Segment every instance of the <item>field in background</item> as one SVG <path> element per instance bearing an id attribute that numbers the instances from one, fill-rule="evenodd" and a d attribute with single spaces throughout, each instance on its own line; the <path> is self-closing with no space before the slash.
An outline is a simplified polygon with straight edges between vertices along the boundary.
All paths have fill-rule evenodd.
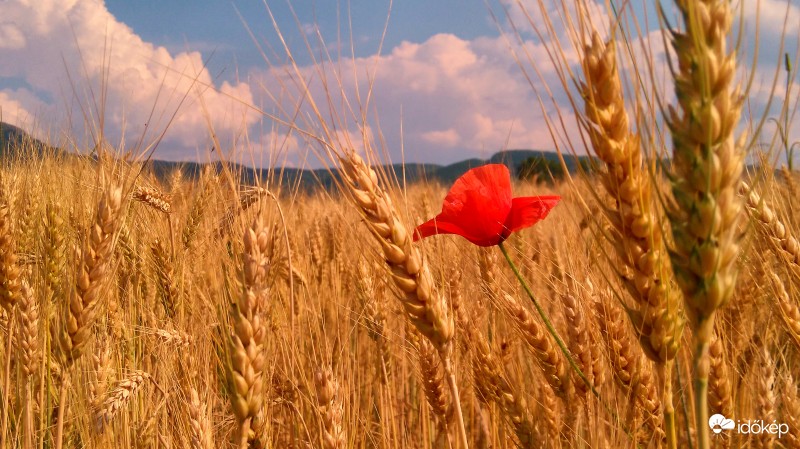
<path id="1" fill-rule="evenodd" d="M 98 205 L 111 185 L 125 186 L 119 211 L 119 225 L 106 261 L 90 339 L 71 369 L 64 422 L 66 447 L 190 447 L 224 447 L 237 428 L 229 397 L 232 386 L 226 372 L 232 305 L 243 296 L 244 234 L 259 219 L 265 233 L 263 330 L 264 372 L 263 406 L 254 425 L 257 447 L 447 447 L 450 402 L 437 355 L 406 320 L 378 248 L 351 205 L 338 195 L 280 196 L 278 203 L 261 188 L 233 183 L 232 173 L 206 171 L 196 183 L 177 175 L 163 183 L 145 173 L 134 179 L 139 167 L 109 160 L 102 163 L 51 156 L 40 159 L 12 159 L 2 171 L 2 275 L 30 288 L 15 291 L 4 282 L 4 295 L 20 295 L 15 307 L 3 313 L 3 355 L 7 357 L 5 439 L 11 447 L 22 447 L 24 410 L 31 409 L 35 441 L 52 448 L 60 381 L 58 333 L 80 286 L 76 248 L 85 248 L 97 218 Z M 478 249 L 462 239 L 438 237 L 422 244 L 438 290 L 458 312 L 454 360 L 469 438 L 473 447 L 512 447 L 524 438 L 528 447 L 634 447 L 632 442 L 556 355 L 558 369 L 541 365 L 541 349 L 556 351 L 496 248 Z M 576 208 L 577 191 L 598 188 L 596 178 L 573 187 L 517 184 L 515 195 L 561 193 L 565 199 L 542 224 L 512 236 L 507 244 L 578 361 L 584 365 L 601 395 L 626 428 L 640 434 L 646 446 L 655 445 L 661 416 L 655 365 L 643 354 L 624 312 L 612 295 L 621 288 L 611 275 L 620 266 L 603 261 L 610 249 L 593 231 L 598 216 Z M 763 201 L 776 212 L 770 224 L 753 220 L 735 296 L 719 318 L 718 337 L 712 347 L 712 390 L 735 407 L 737 417 L 789 423 L 792 432 L 778 440 L 773 434 L 761 447 L 797 447 L 800 413 L 798 349 L 797 265 L 785 259 L 774 230 L 797 221 L 796 178 L 773 180 Z M 394 196 L 411 224 L 437 212 L 446 190 L 436 185 L 416 185 Z M 686 342 L 678 356 L 674 396 L 679 424 L 680 447 L 687 447 L 689 347 Z M 734 446 L 754 444 L 759 438 L 740 436 Z M 343 444 L 329 442 L 330 435 L 341 436 Z M 558 382 L 545 377 L 558 372 Z"/>

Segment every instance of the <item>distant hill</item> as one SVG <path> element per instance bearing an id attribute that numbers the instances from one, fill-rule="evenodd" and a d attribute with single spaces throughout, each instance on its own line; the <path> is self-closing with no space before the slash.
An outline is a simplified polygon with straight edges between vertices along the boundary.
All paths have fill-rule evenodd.
<path id="1" fill-rule="evenodd" d="M 31 136 L 23 130 L 13 125 L 2 122 L 0 122 L 0 157 L 3 157 L 22 148 L 28 151 L 32 150 L 36 154 L 41 156 L 45 150 L 60 151 Z"/>
<path id="2" fill-rule="evenodd" d="M 469 159 L 446 165 L 412 163 L 385 165 L 377 168 L 401 182 L 412 183 L 421 180 L 450 184 L 470 169 L 489 163 L 501 163 L 507 165 L 514 176 L 517 172 L 517 169 L 525 159 L 536 156 L 558 161 L 558 155 L 552 152 L 521 149 L 499 151 L 487 160 L 475 158 Z M 279 175 L 285 184 L 298 185 L 304 190 L 312 190 L 320 186 L 327 189 L 335 186 L 334 177 L 338 176 L 338 171 L 329 172 L 323 169 L 275 168 L 272 174 L 273 179 Z M 32 137 L 18 127 L 0 122 L 0 157 L 6 157 L 19 148 L 35 148 L 38 155 L 43 154 L 43 150 L 59 151 Z M 177 162 L 153 160 L 149 164 L 155 175 L 160 178 L 165 179 L 176 170 L 180 169 L 185 177 L 196 178 L 207 164 L 194 162 Z M 270 175 L 268 171 L 234 164 L 233 170 L 239 173 L 243 183 L 253 184 L 258 177 L 265 181 Z M 572 157 L 566 158 L 568 168 L 573 172 L 575 164 Z"/>

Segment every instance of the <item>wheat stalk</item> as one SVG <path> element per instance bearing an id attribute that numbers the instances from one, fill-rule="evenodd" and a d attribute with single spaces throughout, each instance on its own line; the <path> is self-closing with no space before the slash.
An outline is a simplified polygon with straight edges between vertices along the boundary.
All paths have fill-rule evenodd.
<path id="1" fill-rule="evenodd" d="M 715 312 L 728 301 L 733 293 L 737 276 L 736 260 L 739 253 L 741 202 L 737 195 L 744 159 L 744 136 L 737 142 L 733 134 L 739 122 L 742 100 L 737 88 L 733 88 L 736 65 L 735 54 L 727 50 L 727 39 L 732 20 L 731 5 L 728 0 L 675 0 L 686 27 L 685 33 L 673 30 L 673 45 L 678 59 L 678 69 L 674 74 L 678 110 L 670 105 L 668 118 L 673 144 L 673 194 L 675 202 L 669 213 L 674 244 L 672 265 L 676 280 L 684 294 L 685 307 L 694 335 L 695 416 L 697 429 L 702 429 L 708 423 L 707 389 L 709 371 L 708 348 L 713 333 Z M 709 448 L 709 432 L 698 432 L 698 449 Z"/>
<path id="2" fill-rule="evenodd" d="M 467 449 L 468 445 L 451 358 L 454 327 L 452 318 L 448 313 L 446 301 L 436 290 L 427 264 L 417 249 L 412 244 L 411 235 L 401 221 L 387 192 L 380 187 L 376 173 L 356 152 L 351 152 L 340 158 L 345 174 L 344 181 L 350 192 L 352 199 L 362 212 L 366 226 L 380 245 L 393 282 L 401 292 L 400 300 L 408 318 L 421 334 L 428 338 L 440 354 L 449 383 L 463 448 Z"/>

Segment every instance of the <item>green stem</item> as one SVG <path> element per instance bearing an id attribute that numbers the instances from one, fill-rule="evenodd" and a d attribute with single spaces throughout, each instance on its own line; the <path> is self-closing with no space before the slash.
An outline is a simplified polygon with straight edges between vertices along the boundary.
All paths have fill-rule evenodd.
<path id="1" fill-rule="evenodd" d="M 671 359 L 664 364 L 659 365 L 661 377 L 663 384 L 663 391 L 662 398 L 665 428 L 667 444 L 667 449 L 677 449 L 677 434 L 675 416 L 675 411 L 673 403 L 672 378 L 672 371 L 673 363 Z"/>
<path id="2" fill-rule="evenodd" d="M 593 385 L 586 377 L 582 371 L 577 365 L 569 351 L 555 329 L 546 313 L 521 275 L 518 269 L 510 257 L 502 241 L 498 246 L 512 269 L 512 270 L 533 303 L 539 315 L 543 320 L 548 331 L 555 340 L 561 351 L 567 359 L 571 367 L 578 375 L 584 383 L 591 391 L 596 398 L 601 399 L 599 394 L 596 390 Z"/>
<path id="3" fill-rule="evenodd" d="M 708 356 L 709 344 L 709 338 L 704 338 L 703 331 L 698 331 L 695 338 L 694 369 L 695 404 L 696 430 L 697 435 L 698 449 L 710 449 L 710 433 L 707 426 L 709 417 L 707 396 L 708 390 L 708 380 L 710 368 L 710 364 Z M 704 327 L 701 322 L 700 328 Z"/>
<path id="4" fill-rule="evenodd" d="M 533 303 L 539 315 L 542 319 L 549 333 L 555 340 L 561 351 L 568 361 L 573 370 L 576 372 L 583 382 L 590 390 L 604 409 L 613 419 L 616 424 L 620 425 L 623 430 L 629 437 L 633 439 L 633 435 L 625 425 L 621 423 L 618 416 L 603 400 L 600 395 L 578 366 L 563 341 L 558 334 L 549 318 L 530 288 L 520 273 L 517 267 L 511 258 L 502 242 L 498 245 L 506 260 L 526 293 Z"/>
<path id="5" fill-rule="evenodd" d="M 686 392 L 681 379 L 681 372 L 680 361 L 677 357 L 674 361 L 676 367 L 675 371 L 678 390 L 680 395 L 682 409 L 684 417 L 690 417 L 685 394 Z M 694 449 L 691 434 L 691 427 L 689 419 L 684 419 L 686 438 L 688 449 Z"/>
<path id="6" fill-rule="evenodd" d="M 786 103 L 784 122 L 785 122 L 784 131 L 784 143 L 787 156 L 787 163 L 789 171 L 791 172 L 793 167 L 792 156 L 792 150 L 789 144 L 789 111 L 788 98 L 790 97 L 791 83 L 791 68 L 788 56 L 788 52 L 785 55 L 785 68 L 787 72 L 786 87 L 785 99 Z"/>

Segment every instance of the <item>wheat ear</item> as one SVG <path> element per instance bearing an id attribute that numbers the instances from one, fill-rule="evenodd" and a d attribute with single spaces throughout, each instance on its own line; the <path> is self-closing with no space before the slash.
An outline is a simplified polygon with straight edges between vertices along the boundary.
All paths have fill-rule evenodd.
<path id="1" fill-rule="evenodd" d="M 635 326 L 645 352 L 655 360 L 663 364 L 675 357 L 679 344 L 681 329 L 679 314 L 679 298 L 670 286 L 668 258 L 655 209 L 651 199 L 651 184 L 649 175 L 643 165 L 639 134 L 631 132 L 624 102 L 620 78 L 617 68 L 614 40 L 605 44 L 595 32 L 591 44 L 586 46 L 583 63 L 586 80 L 583 90 L 589 134 L 595 153 L 605 163 L 607 171 L 602 179 L 605 188 L 617 203 L 605 210 L 613 229 L 613 243 L 619 257 L 632 273 L 631 277 L 623 278 L 636 303 L 641 322 Z"/>
<path id="2" fill-rule="evenodd" d="M 50 300 L 60 293 L 62 288 L 61 273 L 66 263 L 63 227 L 64 225 L 57 203 L 49 203 L 46 207 L 44 234 L 44 274 L 46 293 L 45 298 Z"/>
<path id="3" fill-rule="evenodd" d="M 452 318 L 448 313 L 446 301 L 435 289 L 432 277 L 427 264 L 418 250 L 412 244 L 411 235 L 401 220 L 387 192 L 380 187 L 376 173 L 356 152 L 351 152 L 340 158 L 345 174 L 344 181 L 350 192 L 353 200 L 364 216 L 366 226 L 381 246 L 386 263 L 390 270 L 392 280 L 401 292 L 400 300 L 411 323 L 432 343 L 439 353 L 448 379 L 461 438 L 462 447 L 466 449 L 468 445 L 451 358 L 454 327 Z"/>
<path id="4" fill-rule="evenodd" d="M 184 250 L 188 250 L 191 246 L 195 235 L 200 226 L 213 191 L 212 187 L 216 184 L 216 178 L 209 166 L 203 173 L 198 189 L 200 189 L 193 202 L 188 216 L 181 234 L 181 239 Z"/>
<path id="5" fill-rule="evenodd" d="M 787 333 L 789 334 L 797 348 L 800 349 L 800 308 L 798 307 L 797 300 L 790 297 L 787 291 L 783 281 L 779 276 L 774 273 L 770 273 L 773 285 L 775 289 L 775 297 L 779 305 L 781 317 L 786 327 Z"/>
<path id="6" fill-rule="evenodd" d="M 591 384 L 598 388 L 598 383 L 595 374 L 594 366 L 595 360 L 592 350 L 591 337 L 587 321 L 581 306 L 573 295 L 569 294 L 567 295 L 562 295 L 562 302 L 564 306 L 564 311 L 567 322 L 567 331 L 572 352 L 576 362 L 579 367 Z M 573 379 L 573 385 L 578 393 L 584 396 L 589 392 L 589 388 L 579 379 Z"/>
<path id="7" fill-rule="evenodd" d="M 566 396 L 568 383 L 566 368 L 557 348 L 553 344 L 548 335 L 538 323 L 530 312 L 510 295 L 504 294 L 498 298 L 503 309 L 507 311 L 519 331 L 520 335 L 532 350 L 541 368 L 547 382 L 558 395 Z"/>
<path id="8" fill-rule="evenodd" d="M 152 208 L 165 214 L 170 214 L 172 210 L 169 196 L 155 188 L 143 187 L 136 187 L 132 194 L 132 198 L 137 201 L 144 203 Z"/>
<path id="9" fill-rule="evenodd" d="M 732 20 L 731 5 L 727 0 L 675 0 L 686 27 L 685 32 L 673 31 L 673 45 L 678 59 L 678 69 L 674 76 L 678 109 L 670 106 L 668 120 L 673 143 L 673 194 L 675 202 L 669 213 L 674 244 L 671 260 L 676 280 L 683 291 L 686 312 L 694 333 L 694 368 L 696 429 L 704 429 L 708 422 L 707 390 L 709 370 L 708 349 L 713 333 L 715 312 L 728 301 L 733 293 L 737 276 L 736 260 L 739 253 L 741 201 L 737 195 L 743 166 L 743 139 L 736 141 L 734 131 L 739 122 L 742 102 L 738 89 L 733 88 L 736 65 L 735 54 L 726 49 Z M 708 449 L 710 432 L 698 431 L 698 449 Z"/>
<path id="10" fill-rule="evenodd" d="M 211 423 L 207 414 L 207 409 L 206 404 L 201 401 L 195 388 L 190 388 L 189 395 L 189 408 L 190 428 L 191 432 L 190 439 L 190 445 L 191 449 L 211 449 L 214 447 L 213 443 Z"/>
<path id="11" fill-rule="evenodd" d="M 758 354 L 755 360 L 756 364 L 754 373 L 757 377 L 755 379 L 755 397 L 756 407 L 755 414 L 766 423 L 771 423 L 775 422 L 777 415 L 776 407 L 777 399 L 775 394 L 776 380 L 775 364 L 768 348 L 766 341 L 762 341 L 762 347 L 758 349 Z M 766 448 L 773 448 L 775 441 L 775 435 L 769 432 L 762 432 L 755 437 L 756 443 L 755 447 Z"/>
<path id="12" fill-rule="evenodd" d="M 84 349 L 91 339 L 94 325 L 100 312 L 101 294 L 106 283 L 113 252 L 113 245 L 120 226 L 122 201 L 122 188 L 110 183 L 104 190 L 93 222 L 81 248 L 77 248 L 76 253 L 77 268 L 75 285 L 70 294 L 65 312 L 57 336 L 60 360 L 63 369 L 59 397 L 59 405 L 55 438 L 55 449 L 61 449 L 63 444 L 64 412 L 66 408 L 67 386 L 70 381 L 69 369 L 82 354 Z"/>
<path id="13" fill-rule="evenodd" d="M 101 293 L 107 279 L 113 251 L 113 240 L 119 228 L 122 194 L 122 189 L 111 185 L 104 192 L 99 204 L 95 218 L 82 247 L 76 251 L 77 269 L 75 285 L 71 292 L 59 339 L 62 360 L 67 368 L 79 357 L 92 336 L 92 327 L 99 313 L 99 307 L 102 297 Z"/>
<path id="14" fill-rule="evenodd" d="M 623 390 L 632 396 L 638 413 L 643 419 L 643 432 L 637 432 L 636 437 L 638 441 L 645 443 L 649 441 L 656 441 L 659 445 L 666 435 L 662 428 L 661 403 L 656 392 L 656 388 L 650 370 L 644 363 L 648 359 L 643 359 L 635 354 L 626 327 L 626 321 L 623 317 L 621 311 L 609 304 L 604 304 L 601 300 L 596 300 L 595 305 L 601 332 L 604 335 L 610 362 L 617 382 Z"/>
<path id="15" fill-rule="evenodd" d="M 456 298 L 453 302 L 453 307 L 460 327 L 465 331 L 465 340 L 473 357 L 473 368 L 476 384 L 482 394 L 487 396 L 484 400 L 493 400 L 500 407 L 513 430 L 520 447 L 532 447 L 536 442 L 533 423 L 525 401 L 508 380 L 502 368 L 502 364 L 497 360 L 484 336 L 479 332 L 469 318 L 460 301 Z"/>
<path id="16" fill-rule="evenodd" d="M 343 405 L 339 382 L 334 378 L 330 367 L 317 372 L 315 375 L 315 382 L 318 406 L 322 425 L 321 428 L 322 434 L 321 436 L 323 449 L 344 449 L 346 445 L 346 438 L 342 423 L 343 413 Z"/>
<path id="17" fill-rule="evenodd" d="M 436 418 L 439 424 L 440 433 L 447 433 L 449 409 L 444 376 L 441 366 L 441 362 L 435 349 L 427 339 L 423 338 L 414 338 L 412 337 L 418 352 L 423 388 L 427 402 Z M 415 333 L 411 330 L 411 334 L 416 337 Z"/>
<path id="18" fill-rule="evenodd" d="M 642 162 L 642 153 L 639 134 L 631 131 L 625 107 L 621 82 L 617 67 L 615 41 L 604 43 L 595 31 L 590 45 L 586 46 L 583 64 L 586 81 L 582 86 L 589 134 L 595 153 L 605 164 L 607 171 L 602 179 L 607 191 L 617 203 L 605 209 L 613 230 L 611 237 L 618 256 L 632 274 L 622 278 L 637 306 L 630 313 L 638 339 L 646 354 L 661 365 L 659 369 L 664 381 L 662 394 L 670 447 L 674 448 L 676 443 L 671 382 L 671 361 L 677 353 L 683 326 L 680 317 L 678 292 L 671 282 L 667 253 L 660 227 L 660 220 L 651 199 L 651 179 Z"/>
<path id="19" fill-rule="evenodd" d="M 137 392 L 151 377 L 148 373 L 141 371 L 135 371 L 129 377 L 118 382 L 108 395 L 96 413 L 95 420 L 98 433 L 102 433 L 106 427 L 116 415 L 121 410 L 127 405 Z"/>
<path id="20" fill-rule="evenodd" d="M 783 447 L 787 449 L 800 449 L 800 396 L 798 393 L 798 387 L 791 375 L 787 373 L 782 376 L 781 410 L 782 410 L 781 416 L 784 422 L 788 424 L 789 428 L 789 433 L 784 436 L 785 441 Z"/>
<path id="21" fill-rule="evenodd" d="M 800 244 L 796 238 L 792 235 L 789 229 L 777 216 L 773 210 L 759 194 L 743 181 L 739 192 L 746 197 L 747 212 L 762 224 L 766 234 L 774 245 L 779 250 L 778 255 L 784 260 L 788 262 L 790 267 L 800 276 Z"/>
<path id="22" fill-rule="evenodd" d="M 0 205 L 0 305 L 7 310 L 10 311 L 18 300 L 20 295 L 20 287 L 19 278 L 20 272 L 17 262 L 13 241 L 12 224 L 8 206 L 4 205 Z"/>
<path id="23" fill-rule="evenodd" d="M 24 279 L 21 284 L 21 294 L 18 302 L 17 313 L 19 336 L 18 341 L 20 352 L 20 363 L 24 380 L 25 398 L 23 425 L 24 445 L 25 449 L 32 449 L 34 432 L 33 417 L 33 408 L 32 385 L 31 379 L 39 367 L 40 349 L 38 336 L 39 316 L 38 311 L 39 307 L 32 290 Z"/>
<path id="24" fill-rule="evenodd" d="M 242 448 L 246 448 L 248 440 L 252 438 L 251 429 L 252 422 L 260 412 L 263 402 L 265 357 L 264 348 L 267 330 L 263 315 L 266 307 L 267 257 L 267 246 L 269 242 L 269 236 L 259 216 L 252 225 L 246 228 L 244 235 L 243 267 L 242 276 L 244 289 L 236 304 L 232 308 L 233 330 L 230 340 L 230 358 L 228 366 L 229 375 L 232 382 L 232 388 L 230 397 L 234 414 L 237 419 L 237 444 Z"/>
<path id="25" fill-rule="evenodd" d="M 359 264 L 359 275 L 356 280 L 357 291 L 364 308 L 363 316 L 368 335 L 372 341 L 376 343 L 379 351 L 379 358 L 382 383 L 387 384 L 392 364 L 392 357 L 387 336 L 387 326 L 383 303 L 384 285 L 377 282 L 373 273 L 368 267 L 367 263 L 362 260 Z"/>
<path id="26" fill-rule="evenodd" d="M 724 346 L 722 340 L 715 334 L 709 347 L 710 365 L 711 368 L 709 382 L 709 404 L 711 413 L 719 413 L 730 419 L 734 419 L 734 408 L 728 364 L 726 364 Z"/>
<path id="27" fill-rule="evenodd" d="M 156 239 L 151 246 L 151 250 L 154 258 L 154 270 L 157 276 L 159 290 L 165 312 L 167 316 L 173 318 L 177 315 L 180 304 L 180 292 L 175 277 L 175 272 L 172 258 L 168 250 L 160 239 Z"/>

